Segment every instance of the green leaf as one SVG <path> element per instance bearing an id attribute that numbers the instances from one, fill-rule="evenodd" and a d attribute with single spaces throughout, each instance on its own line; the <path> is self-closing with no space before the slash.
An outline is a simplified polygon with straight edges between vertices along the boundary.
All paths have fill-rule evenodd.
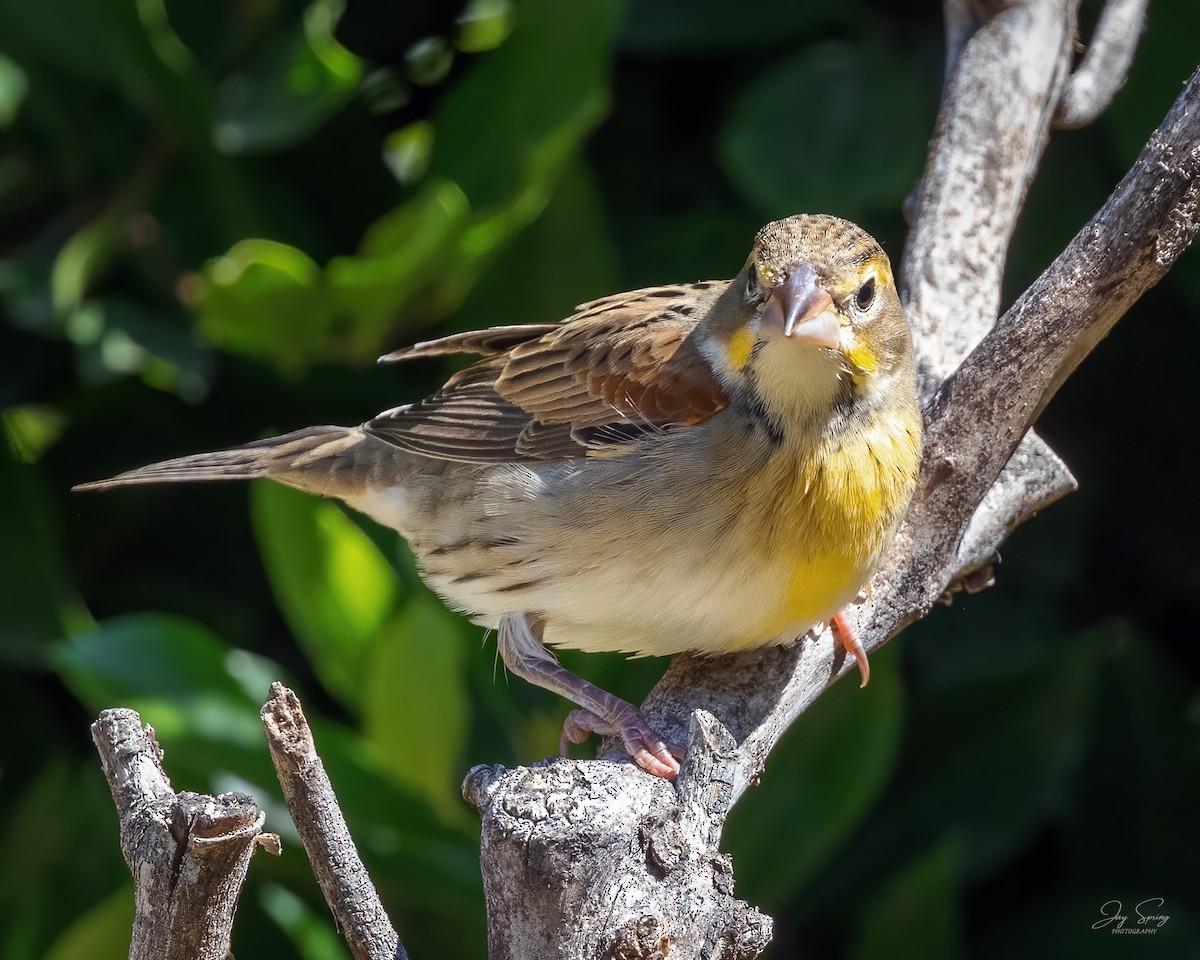
<path id="1" fill-rule="evenodd" d="M 334 927 L 325 916 L 316 914 L 306 903 L 290 891 L 275 884 L 267 884 L 260 890 L 259 898 L 264 910 L 285 933 L 302 960 L 346 960 L 349 956 L 349 951 Z"/>
<path id="2" fill-rule="evenodd" d="M 516 238 L 486 270 L 456 316 L 453 325 L 461 329 L 559 319 L 568 315 L 578 302 L 610 292 L 618 282 L 617 253 L 606 222 L 603 199 L 588 167 L 580 160 L 571 161 L 544 213 Z M 530 285 L 524 270 L 527 264 L 538 264 L 539 282 Z M 573 238 L 570 244 L 563 243 L 564 235 Z"/>
<path id="3" fill-rule="evenodd" d="M 80 377 L 89 385 L 106 383 L 128 374 L 139 374 L 143 381 L 154 388 L 176 394 L 190 403 L 199 402 L 207 395 L 214 367 L 212 351 L 198 339 L 182 311 L 159 308 L 147 309 L 142 300 L 116 295 L 91 300 L 70 315 L 66 328 L 68 336 L 75 341 L 77 365 Z"/>
<path id="4" fill-rule="evenodd" d="M 81 307 L 90 287 L 108 270 L 125 244 L 125 222 L 140 199 L 141 189 L 135 189 L 132 194 L 115 203 L 99 216 L 82 227 L 68 239 L 55 259 L 51 277 L 52 298 L 55 310 L 59 315 L 65 315 Z"/>
<path id="5" fill-rule="evenodd" d="M 463 11 L 456 20 L 458 34 L 454 45 L 462 52 L 479 53 L 500 46 L 510 34 L 513 25 L 514 13 L 512 0 L 468 0 Z"/>
<path id="6" fill-rule="evenodd" d="M 585 4 L 566 5 L 554 0 L 529 0 L 518 7 L 516 27 L 508 41 L 479 61 L 473 70 L 450 90 L 436 119 L 437 139 L 431 172 L 460 184 L 476 210 L 508 205 L 537 184 L 548 199 L 548 184 L 578 147 L 581 137 L 600 120 L 608 108 L 608 87 L 612 45 L 625 5 L 617 0 L 590 0 Z"/>
<path id="7" fill-rule="evenodd" d="M 848 955 L 851 960 L 890 960 L 898 955 L 921 957 L 925 960 L 952 960 L 966 955 L 960 916 L 960 850 L 953 840 L 945 840 L 916 858 L 895 874 L 870 899 L 863 908 L 861 920 L 855 924 L 854 940 Z"/>
<path id="8" fill-rule="evenodd" d="M 15 121 L 28 88 L 28 77 L 19 65 L 9 57 L 0 54 L 0 131 L 11 127 Z"/>
<path id="9" fill-rule="evenodd" d="M 333 30 L 344 6 L 342 0 L 316 0 L 306 11 L 302 24 L 276 38 L 270 50 L 257 60 L 251 70 L 228 77 L 219 90 L 214 118 L 213 139 L 219 149 L 229 155 L 282 149 L 304 140 L 345 104 L 358 85 L 363 70 L 360 61 L 333 38 Z"/>
<path id="10" fill-rule="evenodd" d="M 418 125 L 399 132 L 388 139 L 384 157 L 407 179 L 415 179 L 427 162 L 429 170 L 415 196 L 368 228 L 357 254 L 333 258 L 323 272 L 299 250 L 264 240 L 244 241 L 207 266 L 199 307 L 202 331 L 221 348 L 269 359 L 294 370 L 315 359 L 364 359 L 378 354 L 401 314 L 410 309 L 417 318 L 444 313 L 460 304 L 490 258 L 541 214 L 568 162 L 607 107 L 609 61 L 621 3 L 603 0 L 568 9 L 547 0 L 535 0 L 523 6 L 511 40 L 479 61 L 449 92 L 431 127 Z"/>
<path id="11" fill-rule="evenodd" d="M 405 58 L 406 75 L 410 82 L 419 86 L 433 86 L 442 82 L 449 73 L 454 61 L 454 51 L 444 37 L 427 37 L 414 44 L 406 51 Z"/>
<path id="12" fill-rule="evenodd" d="M 383 156 L 385 164 L 400 183 L 406 185 L 414 183 L 423 176 L 429 165 L 434 137 L 434 126 L 429 122 L 422 119 L 392 132 L 384 141 Z"/>
<path id="13" fill-rule="evenodd" d="M 137 710 L 165 739 L 186 734 L 228 744 L 261 746 L 262 735 L 257 708 L 266 694 L 264 671 L 246 671 L 243 660 L 250 655 L 240 651 L 237 656 L 217 637 L 203 626 L 179 616 L 143 613 L 112 618 L 101 622 L 92 630 L 75 635 L 58 647 L 55 662 L 70 690 L 93 712 L 118 705 Z M 252 678 L 255 689 L 246 689 L 242 677 Z"/>
<path id="14" fill-rule="evenodd" d="M 182 617 L 164 614 L 141 613 L 116 617 L 101 622 L 92 630 L 73 636 L 62 644 L 56 660 L 88 707 L 100 708 L 113 705 L 109 700 L 150 695 L 178 699 L 205 692 L 240 700 L 244 695 L 222 666 L 228 648 L 216 635 L 201 625 Z"/>
<path id="15" fill-rule="evenodd" d="M 111 60 L 111 51 L 93 42 L 102 29 L 103 11 L 80 0 L 48 0 L 35 4 L 6 4 L 0 7 L 0 24 L 8 46 L 15 39 L 18 45 L 27 51 L 26 57 L 30 62 L 40 59 L 59 69 L 66 70 L 91 80 L 106 78 L 115 67 Z"/>
<path id="16" fill-rule="evenodd" d="M 433 805 L 454 810 L 453 798 L 457 797 L 470 718 L 466 665 L 468 639 L 459 620 L 430 595 L 421 595 L 410 601 L 403 613 L 388 624 L 371 654 L 363 696 L 363 725 L 366 736 L 380 751 L 382 762 L 399 782 L 426 796 Z"/>
<path id="17" fill-rule="evenodd" d="M 611 47 L 623 5 L 615 0 L 601 0 L 571 7 L 548 0 L 532 0 L 520 7 L 512 38 L 480 60 L 468 74 L 450 89 L 434 121 L 429 169 L 422 190 L 407 203 L 378 221 L 368 232 L 356 256 L 334 258 L 327 271 L 339 313 L 353 318 L 351 325 L 362 344 L 377 348 L 406 307 L 440 314 L 455 308 L 470 290 L 489 260 L 542 213 L 570 159 L 577 154 L 584 135 L 598 123 L 607 108 Z"/>
<path id="18" fill-rule="evenodd" d="M 58 440 L 64 428 L 66 417 L 61 411 L 47 404 L 30 404 L 0 411 L 0 424 L 8 442 L 17 459 L 24 464 L 35 464 Z"/>
<path id="19" fill-rule="evenodd" d="M 928 129 L 932 124 L 938 79 L 922 75 L 922 61 L 879 40 L 855 45 L 833 41 L 812 46 L 795 56 L 774 65 L 741 91 L 719 139 L 719 154 L 725 171 L 742 194 L 772 218 L 800 212 L 831 212 L 854 219 L 870 209 L 896 208 L 917 182 L 924 162 L 925 140 L 909 135 L 912 128 Z"/>
<path id="20" fill-rule="evenodd" d="M 1100 656 L 1099 684 L 1092 705 L 1090 739 L 1082 773 L 1073 786 L 1071 829 L 1080 872 L 1097 885 L 1105 882 L 1127 886 L 1144 877 L 1162 887 L 1155 894 L 1195 887 L 1194 864 L 1178 851 L 1200 849 L 1200 822 L 1194 812 L 1200 808 L 1200 704 L 1195 683 L 1159 635 L 1149 634 L 1136 622 L 1119 616 L 1086 631 L 1081 640 Z M 1102 847 L 1089 842 L 1090 837 L 1105 837 Z"/>
<path id="21" fill-rule="evenodd" d="M 198 71 L 172 30 L 160 0 L 143 0 L 137 3 L 96 3 L 89 0 L 43 0 L 37 3 L 0 5 L 0 37 L 22 51 L 22 57 L 32 71 L 37 61 L 71 81 L 85 83 L 93 96 L 84 100 L 93 111 L 103 102 L 94 96 L 95 91 L 112 88 L 173 135 L 194 148 L 201 142 L 211 114 L 211 89 L 207 77 Z"/>
<path id="22" fill-rule="evenodd" d="M 357 708 L 361 700 L 367 654 L 384 622 L 397 605 L 397 575 L 388 561 L 367 535 L 336 504 L 266 481 L 253 483 L 251 497 L 254 528 L 264 563 L 280 608 L 324 686 L 348 707 Z"/>
<path id="23" fill-rule="evenodd" d="M 4 504 L 3 535 L 0 539 L 0 608 L 3 612 L 3 628 L 0 632 L 0 662 L 10 664 L 41 665 L 45 659 L 49 642 L 58 639 L 70 625 L 87 625 L 90 619 L 68 577 L 68 565 L 62 551 L 56 508 L 46 489 L 41 471 L 35 466 L 15 462 L 8 447 L 18 438 L 12 438 L 0 448 L 0 503 Z M 12 428 L 7 410 L 4 418 L 8 433 Z"/>
<path id="24" fill-rule="evenodd" d="M 225 254 L 207 263 L 197 306 L 201 332 L 210 342 L 224 350 L 256 357 L 278 364 L 282 369 L 297 372 L 315 358 L 330 354 L 333 319 L 320 267 L 296 247 L 263 239 L 241 240 Z"/>
<path id="25" fill-rule="evenodd" d="M 111 794 L 93 755 L 70 756 L 55 731 L 58 714 L 48 702 L 44 713 L 29 717 L 28 729 L 38 729 L 41 748 L 36 758 L 27 758 L 9 748 L 5 753 L 5 811 L 0 840 L 5 855 L 0 863 L 0 957 L 45 957 L 48 944 L 96 904 L 97 899 L 117 887 L 126 890 L 129 880 L 128 869 L 122 861 L 115 831 L 101 829 L 100 824 L 112 824 L 114 813 Z M 124 944 L 128 947 L 129 923 L 124 927 Z M 25 707 L 9 698 L 10 709 Z M 42 762 L 26 773 L 31 760 Z M 25 685 L 36 688 L 26 675 Z"/>
<path id="26" fill-rule="evenodd" d="M 872 656 L 872 677 L 869 686 L 862 690 L 851 680 L 843 680 L 821 697 L 798 721 L 774 751 L 762 776 L 763 790 L 749 793 L 731 814 L 726 831 L 727 846 L 733 856 L 738 876 L 739 895 L 768 909 L 800 891 L 833 856 L 876 801 L 889 778 L 898 753 L 904 710 L 903 688 L 898 669 L 898 644 L 892 644 Z M 791 824 L 804 832 L 789 843 L 786 833 Z M 781 843 L 788 843 L 787 857 L 780 857 Z"/>
<path id="27" fill-rule="evenodd" d="M 121 960 L 128 956 L 134 916 L 134 896 L 132 885 L 119 888 L 73 922 L 57 939 L 45 955 L 45 960 Z"/>
<path id="28" fill-rule="evenodd" d="M 430 281 L 450 273 L 448 265 L 456 261 L 455 247 L 471 216 L 465 195 L 456 183 L 429 177 L 412 200 L 377 220 L 367 231 L 356 256 L 333 258 L 326 269 L 337 310 L 354 318 L 353 329 L 360 352 L 378 355 L 383 338 L 404 306 L 429 287 Z"/>

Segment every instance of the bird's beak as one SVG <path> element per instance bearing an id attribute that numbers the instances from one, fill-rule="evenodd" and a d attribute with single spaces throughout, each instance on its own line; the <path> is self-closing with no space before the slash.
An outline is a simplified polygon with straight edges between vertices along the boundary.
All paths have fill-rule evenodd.
<path id="1" fill-rule="evenodd" d="M 840 323 L 834 310 L 832 296 L 819 284 L 815 270 L 807 263 L 792 271 L 788 277 L 773 287 L 762 317 L 765 327 L 795 341 L 836 350 L 840 342 Z"/>

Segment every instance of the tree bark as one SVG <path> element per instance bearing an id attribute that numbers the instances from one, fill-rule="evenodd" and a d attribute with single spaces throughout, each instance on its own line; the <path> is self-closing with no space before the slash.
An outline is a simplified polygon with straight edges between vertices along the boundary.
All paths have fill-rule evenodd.
<path id="1" fill-rule="evenodd" d="M 234 792 L 215 797 L 173 791 L 161 765 L 162 752 L 149 725 L 144 728 L 137 713 L 126 709 L 103 710 L 91 730 L 120 819 L 121 848 L 134 880 L 135 916 L 129 957 L 133 960 L 225 960 L 229 950 L 230 935 L 238 899 L 257 840 L 262 836 L 263 817 L 250 797 Z"/>
<path id="2" fill-rule="evenodd" d="M 260 714 L 286 804 L 327 903 L 356 960 L 407 960 L 406 953 L 380 901 L 353 842 L 321 760 L 317 754 L 312 734 L 295 693 L 278 682 L 271 684 L 270 694 Z"/>
<path id="3" fill-rule="evenodd" d="M 947 12 L 951 65 L 926 173 L 913 205 L 915 218 L 900 271 L 919 356 L 927 435 L 918 492 L 900 534 L 872 583 L 872 596 L 847 615 L 868 652 L 876 649 L 955 588 L 979 589 L 990 583 L 989 562 L 1012 528 L 1076 487 L 1069 471 L 1029 427 L 1065 378 L 1141 294 L 1160 278 L 1197 233 L 1200 162 L 1200 71 L 1192 77 L 1164 122 L 1107 203 L 1038 280 L 997 323 L 1003 265 L 1015 223 L 1054 121 L 1068 124 L 1099 113 L 1120 83 L 1136 37 L 1117 37 L 1119 24 L 1140 23 L 1141 5 L 1114 0 L 1100 21 L 1095 49 L 1076 75 L 1070 72 L 1077 3 L 1058 0 L 995 3 L 949 0 Z M 556 760 L 532 769 L 475 768 L 467 777 L 463 794 L 481 811 L 490 957 L 751 957 L 763 948 L 770 934 L 770 920 L 733 897 L 730 864 L 719 852 L 720 831 L 729 809 L 761 774 L 770 751 L 791 723 L 852 664 L 827 632 L 794 645 L 718 658 L 677 657 L 643 707 L 663 735 L 688 745 L 688 759 L 674 789 L 642 775 L 626 762 Z M 603 755 L 619 761 L 624 751 L 609 742 Z"/>
<path id="4" fill-rule="evenodd" d="M 899 275 L 918 353 L 927 442 L 918 489 L 904 525 L 873 581 L 871 596 L 846 614 L 867 651 L 873 651 L 951 592 L 986 588 L 995 550 L 1016 525 L 1075 488 L 1073 476 L 1030 427 L 1064 380 L 1142 293 L 1162 278 L 1200 227 L 1200 70 L 1195 73 L 1135 164 L 1100 211 L 1010 309 L 997 320 L 1005 258 L 1018 216 L 1053 126 L 1079 126 L 1100 114 L 1124 79 L 1144 14 L 1145 0 L 1108 0 L 1087 52 L 1072 73 L 1078 0 L 946 0 L 947 70 L 942 107 L 924 176 L 911 204 L 912 227 Z M 718 847 L 727 814 L 757 780 L 782 733 L 852 664 L 826 631 L 791 645 L 718 658 L 677 657 L 643 706 L 656 730 L 688 748 L 681 775 L 673 785 L 634 768 L 620 744 L 605 743 L 601 760 L 552 759 L 529 767 L 476 766 L 467 776 L 462 792 L 482 817 L 481 851 L 491 960 L 528 958 L 752 958 L 770 942 L 772 920 L 734 896 L 733 865 Z M 236 898 L 261 820 L 248 798 L 176 796 L 162 773 L 157 746 L 131 711 L 106 711 L 93 729 L 122 821 L 122 847 L 138 884 L 138 911 L 132 956 L 223 957 Z M 294 694 L 275 684 L 262 716 L 285 796 L 331 909 L 357 957 L 406 956 L 352 845 Z"/>

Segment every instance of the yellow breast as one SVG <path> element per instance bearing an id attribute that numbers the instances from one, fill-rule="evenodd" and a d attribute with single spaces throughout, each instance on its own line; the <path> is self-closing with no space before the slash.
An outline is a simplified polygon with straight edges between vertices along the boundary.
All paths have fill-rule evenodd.
<path id="1" fill-rule="evenodd" d="M 753 482 L 745 503 L 769 505 L 750 520 L 750 536 L 763 568 L 763 595 L 736 646 L 743 648 L 784 641 L 833 615 L 854 597 L 873 572 L 905 510 L 913 489 L 920 458 L 920 431 L 910 417 L 881 418 L 869 426 L 795 451 L 782 450 Z"/>

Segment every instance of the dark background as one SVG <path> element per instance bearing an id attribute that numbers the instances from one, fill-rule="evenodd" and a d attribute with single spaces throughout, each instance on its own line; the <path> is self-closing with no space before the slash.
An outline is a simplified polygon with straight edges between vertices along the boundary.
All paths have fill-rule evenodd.
<path id="1" fill-rule="evenodd" d="M 940 16 L 923 3 L 476 1 L 462 20 L 456 3 L 144 1 L 0 3 L 0 695 L 9 724 L 0 752 L 0 956 L 59 960 L 125 956 L 132 903 L 114 813 L 87 731 L 99 709 L 124 704 L 155 724 L 176 789 L 251 791 L 284 839 L 284 857 L 256 856 L 234 931 L 238 957 L 345 957 L 279 800 L 256 716 L 269 680 L 282 677 L 300 691 L 359 846 L 414 958 L 484 956 L 476 819 L 457 794 L 471 763 L 525 763 L 553 752 L 565 703 L 496 671 L 494 648 L 424 591 L 398 538 L 334 506 L 271 485 L 186 487 L 72 496 L 69 486 L 147 462 L 317 423 L 352 423 L 435 388 L 449 365 L 374 366 L 377 354 L 437 331 L 561 318 L 578 301 L 637 285 L 733 275 L 763 221 L 802 210 L 831 212 L 861 221 L 898 260 L 905 231 L 900 205 L 920 174 L 943 71 Z M 772 957 L 1197 957 L 1200 741 L 1196 484 L 1200 283 L 1194 251 L 1124 320 L 1059 393 L 1038 427 L 1080 478 L 1081 490 L 1019 530 L 1005 547 L 995 589 L 937 610 L 876 656 L 869 689 L 839 683 L 790 733 L 727 826 L 739 894 L 777 919 Z M 1027 285 L 1105 199 L 1196 66 L 1200 16 L 1191 0 L 1155 0 L 1129 80 L 1104 118 L 1087 131 L 1055 133 L 1010 253 L 1006 302 Z M 570 666 L 632 700 L 643 696 L 665 663 L 567 654 Z M 1159 897 L 1170 920 L 1152 938 L 1093 931 L 1102 903 Z"/>

